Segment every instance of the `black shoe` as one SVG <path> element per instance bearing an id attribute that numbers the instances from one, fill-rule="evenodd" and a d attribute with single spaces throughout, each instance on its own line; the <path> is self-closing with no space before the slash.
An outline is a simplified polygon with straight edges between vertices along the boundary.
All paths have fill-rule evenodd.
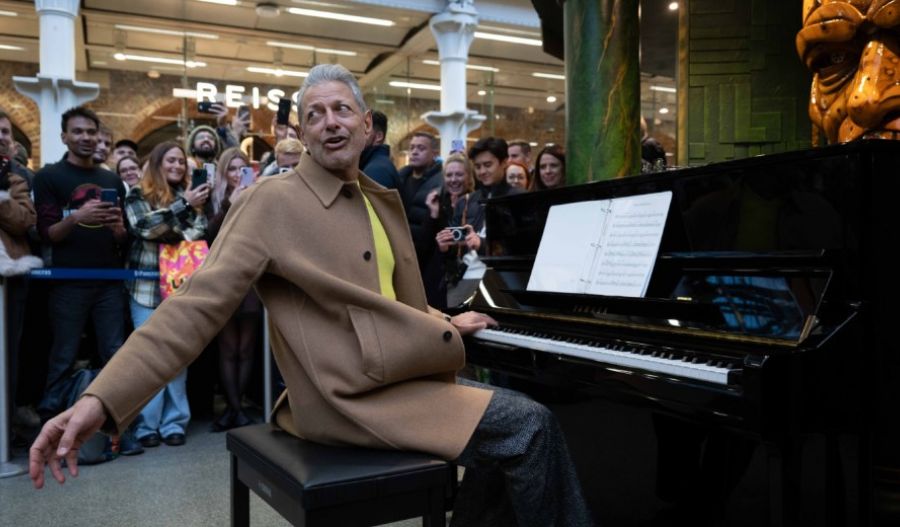
<path id="1" fill-rule="evenodd" d="M 232 427 L 235 428 L 246 426 L 256 423 L 254 421 L 241 411 L 240 411 L 235 414 Z"/>
<path id="2" fill-rule="evenodd" d="M 169 446 L 180 446 L 186 444 L 186 439 L 184 434 L 179 433 L 175 433 L 170 435 L 163 437 L 162 441 Z"/>
<path id="3" fill-rule="evenodd" d="M 222 432 L 231 429 L 234 425 L 234 419 L 235 415 L 233 411 L 228 407 L 219 418 L 214 421 L 210 427 L 211 432 Z"/>
<path id="4" fill-rule="evenodd" d="M 144 450 L 142 446 L 142 442 L 137 441 L 130 430 L 128 430 L 120 436 L 119 449 L 119 454 L 125 456 L 129 456 L 142 454 Z M 157 435 L 157 446 L 159 440 Z"/>
<path id="5" fill-rule="evenodd" d="M 160 436 L 154 432 L 149 435 L 145 436 L 138 439 L 138 441 L 143 447 L 148 448 L 158 447 L 160 444 Z"/>

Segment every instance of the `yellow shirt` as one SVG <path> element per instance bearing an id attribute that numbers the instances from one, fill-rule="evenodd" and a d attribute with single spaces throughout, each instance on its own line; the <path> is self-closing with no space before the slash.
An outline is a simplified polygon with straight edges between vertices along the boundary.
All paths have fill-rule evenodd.
<path id="1" fill-rule="evenodd" d="M 394 257 L 387 234 L 381 222 L 367 197 L 362 193 L 368 212 L 373 232 L 376 259 L 379 275 L 379 282 L 382 295 L 396 301 L 396 297 L 393 285 L 393 275 L 395 264 Z"/>

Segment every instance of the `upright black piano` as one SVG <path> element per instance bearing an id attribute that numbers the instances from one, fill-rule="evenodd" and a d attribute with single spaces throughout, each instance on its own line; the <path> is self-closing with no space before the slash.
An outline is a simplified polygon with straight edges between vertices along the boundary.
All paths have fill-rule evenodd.
<path id="1" fill-rule="evenodd" d="M 900 397 L 900 294 L 900 266 L 893 252 L 900 244 L 900 142 L 867 141 L 803 151 L 758 157 L 501 198 L 487 202 L 488 270 L 468 307 L 494 316 L 501 327 L 476 334 L 467 344 L 468 361 L 489 371 L 493 382 L 522 390 L 550 406 L 560 418 L 589 503 L 603 525 L 900 525 L 900 494 L 896 493 L 900 462 Z M 527 285 L 549 211 L 553 205 L 652 193 L 671 190 L 672 198 L 655 267 L 644 298 L 529 291 Z"/>

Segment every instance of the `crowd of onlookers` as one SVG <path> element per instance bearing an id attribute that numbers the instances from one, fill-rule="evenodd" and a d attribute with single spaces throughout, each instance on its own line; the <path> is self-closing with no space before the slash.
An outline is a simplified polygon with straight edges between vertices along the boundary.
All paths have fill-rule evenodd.
<path id="1" fill-rule="evenodd" d="M 184 250 L 198 265 L 214 242 L 232 204 L 255 179 L 292 171 L 304 153 L 298 125 L 273 123 L 274 148 L 253 162 L 242 147 L 249 125 L 246 116 L 214 103 L 215 124 L 194 126 L 183 142 L 165 141 L 139 156 L 139 144 L 127 138 L 114 141 L 113 135 L 88 108 L 73 108 L 62 115 L 63 158 L 32 173 L 20 145 L 13 140 L 11 118 L 0 109 L 0 154 L 7 163 L 0 182 L 0 271 L 6 278 L 10 405 L 19 422 L 32 426 L 54 415 L 72 401 L 73 372 L 83 366 L 86 333 L 97 351 L 88 350 L 98 367 L 112 358 L 132 328 L 140 327 L 163 300 L 167 290 L 180 285 L 169 278 L 171 252 Z M 480 261 L 486 250 L 485 199 L 560 187 L 566 185 L 566 157 L 559 145 L 545 145 L 535 156 L 528 140 L 487 137 L 478 140 L 466 151 L 454 151 L 441 160 L 437 138 L 426 132 L 413 132 L 408 145 L 408 164 L 397 169 L 386 141 L 387 117 L 376 110 L 359 167 L 370 178 L 399 193 L 404 206 L 429 304 L 439 309 L 458 306 L 473 294 L 485 266 Z M 226 405 L 212 423 L 214 432 L 252 423 L 243 406 L 259 355 L 262 305 L 251 291 L 216 339 L 217 356 L 216 381 Z M 182 445 L 191 415 L 185 370 L 148 402 L 127 432 L 109 442 L 113 454 L 136 454 L 160 444 Z M 62 279 L 38 283 L 27 278 L 29 271 L 41 266 L 57 269 L 129 269 L 140 273 L 129 279 Z M 33 348 L 23 355 L 23 327 L 31 334 L 47 336 L 46 370 L 34 373 Z M 178 267 L 179 280 L 186 277 L 190 269 Z M 18 387 L 18 379 L 41 386 Z M 29 289 L 40 291 L 39 300 L 29 297 Z M 24 358 L 33 368 L 20 365 Z"/>

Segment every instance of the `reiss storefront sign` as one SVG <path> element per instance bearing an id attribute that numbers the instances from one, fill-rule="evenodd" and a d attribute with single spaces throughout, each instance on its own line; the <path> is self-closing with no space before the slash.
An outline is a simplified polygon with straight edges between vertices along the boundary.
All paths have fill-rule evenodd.
<path id="1" fill-rule="evenodd" d="M 229 84 L 225 85 L 225 90 L 221 93 L 215 84 L 206 82 L 196 82 L 196 102 L 208 101 L 213 102 L 220 102 L 231 108 L 237 108 L 245 104 L 257 109 L 264 105 L 272 111 L 278 111 L 278 102 L 287 95 L 286 91 L 276 88 L 269 89 L 264 95 L 259 87 L 253 86 L 248 90 L 246 86 Z M 299 91 L 295 91 L 289 96 L 294 103 L 295 109 L 298 101 Z"/>

